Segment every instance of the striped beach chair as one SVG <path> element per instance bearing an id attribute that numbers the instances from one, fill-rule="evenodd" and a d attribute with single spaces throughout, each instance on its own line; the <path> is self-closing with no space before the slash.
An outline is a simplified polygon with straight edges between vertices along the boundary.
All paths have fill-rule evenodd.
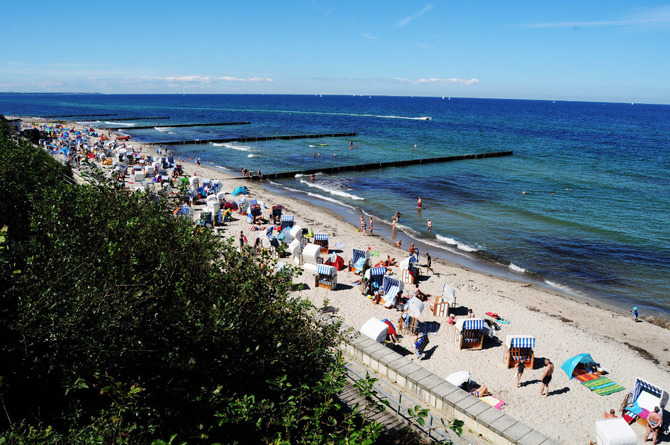
<path id="1" fill-rule="evenodd" d="M 314 244 L 318 244 L 321 248 L 321 252 L 323 253 L 327 253 L 329 249 L 329 235 L 327 234 L 314 234 Z"/>
<path id="2" fill-rule="evenodd" d="M 362 265 L 365 261 L 369 259 L 369 250 L 353 249 L 353 253 L 352 258 L 348 265 L 348 270 L 351 271 L 360 272 L 360 268 L 358 266 L 359 263 Z M 363 259 L 362 263 L 359 260 Z"/>
<path id="3" fill-rule="evenodd" d="M 294 224 L 294 216 L 292 215 L 281 215 L 280 218 L 281 224 L 281 228 L 282 230 L 286 228 L 287 227 L 292 228 Z"/>
<path id="4" fill-rule="evenodd" d="M 450 284 L 444 283 L 442 295 L 437 297 L 436 302 L 433 306 L 433 315 L 437 317 L 448 317 L 451 308 L 455 308 L 456 301 L 454 288 L 449 285 Z"/>
<path id="5" fill-rule="evenodd" d="M 531 336 L 513 335 L 507 336 L 503 353 L 503 360 L 508 369 L 515 367 L 519 362 L 523 362 L 526 368 L 532 368 L 534 360 L 534 349 L 536 341 L 535 337 Z"/>
<path id="6" fill-rule="evenodd" d="M 330 290 L 334 289 L 337 285 L 337 269 L 333 266 L 318 264 L 317 267 L 317 272 L 315 276 L 315 287 L 321 287 L 326 288 Z"/>
<path id="7" fill-rule="evenodd" d="M 377 284 L 377 288 L 381 289 L 383 285 L 383 280 L 386 273 L 386 268 L 384 267 L 376 267 L 369 269 L 370 273 L 370 281 L 371 283 L 375 283 Z"/>
<path id="8" fill-rule="evenodd" d="M 382 300 L 380 301 L 384 307 L 388 308 L 392 308 L 396 305 L 397 297 L 398 293 L 402 290 L 403 284 L 398 280 L 385 275 L 384 275 L 383 279 L 382 292 Z"/>
<path id="9" fill-rule="evenodd" d="M 484 338 L 484 327 L 485 321 L 482 319 L 460 319 L 456 321 L 455 340 L 455 344 L 459 350 L 464 349 L 482 349 Z"/>

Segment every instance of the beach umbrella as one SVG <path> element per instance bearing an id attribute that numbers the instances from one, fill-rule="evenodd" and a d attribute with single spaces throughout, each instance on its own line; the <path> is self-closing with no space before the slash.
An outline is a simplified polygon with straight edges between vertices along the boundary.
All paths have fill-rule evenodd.
<path id="1" fill-rule="evenodd" d="M 595 363 L 592 357 L 587 353 L 583 353 L 567 359 L 561 367 L 570 379 L 573 378 L 573 373 L 578 364 L 582 363 L 586 364 L 591 363 Z"/>

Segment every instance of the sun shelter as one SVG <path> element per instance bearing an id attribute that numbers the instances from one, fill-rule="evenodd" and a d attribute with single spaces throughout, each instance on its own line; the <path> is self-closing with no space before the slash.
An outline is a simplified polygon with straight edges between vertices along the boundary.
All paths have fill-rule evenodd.
<path id="1" fill-rule="evenodd" d="M 609 419 L 603 419 L 595 421 L 596 431 L 596 445 L 635 445 L 637 442 L 636 434 L 629 424 L 622 418 L 611 418 Z"/>
<path id="2" fill-rule="evenodd" d="M 455 334 L 455 344 L 459 350 L 464 349 L 482 349 L 484 340 L 485 321 L 482 319 L 473 318 L 475 319 L 457 319 L 455 326 L 456 327 Z"/>
<path id="3" fill-rule="evenodd" d="M 388 325 L 380 320 L 375 318 L 371 318 L 361 327 L 360 332 L 364 335 L 379 343 L 383 343 L 386 339 L 387 334 L 388 330 Z"/>
<path id="4" fill-rule="evenodd" d="M 320 246 L 321 250 L 321 252 L 327 253 L 329 249 L 329 235 L 327 234 L 314 234 L 314 244 L 316 244 Z"/>
<path id="5" fill-rule="evenodd" d="M 406 307 L 408 316 L 416 318 L 418 320 L 425 306 L 423 302 L 415 297 L 411 297 L 407 303 Z"/>
<path id="6" fill-rule="evenodd" d="M 337 271 L 341 271 L 345 268 L 344 261 L 342 257 L 334 253 L 333 254 L 329 256 L 327 260 L 323 263 L 335 267 Z"/>
<path id="7" fill-rule="evenodd" d="M 239 207 L 237 203 L 233 201 L 229 201 L 224 204 L 224 209 L 237 210 L 238 210 Z"/>
<path id="8" fill-rule="evenodd" d="M 306 264 L 315 264 L 313 265 L 321 264 L 323 261 L 321 257 L 321 250 L 319 245 L 313 244 L 311 243 L 304 246 L 302 253 L 303 263 Z"/>
<path id="9" fill-rule="evenodd" d="M 401 278 L 404 283 L 411 284 L 418 282 L 418 278 L 420 273 L 418 267 L 414 264 L 417 262 L 416 258 L 412 254 L 398 264 L 401 270 Z"/>
<path id="10" fill-rule="evenodd" d="M 631 393 L 626 396 L 627 405 L 624 409 L 624 417 L 635 419 L 640 423 L 646 427 L 647 425 L 647 417 L 649 413 L 653 412 L 656 406 L 662 409 L 667 405 L 669 397 L 668 393 L 663 389 L 637 377 L 635 381 L 635 387 Z"/>
<path id="11" fill-rule="evenodd" d="M 287 227 L 291 228 L 294 224 L 294 216 L 292 215 L 281 215 L 280 219 L 281 223 L 281 226 L 282 230 Z"/>
<path id="12" fill-rule="evenodd" d="M 455 290 L 453 287 L 446 283 L 444 283 L 442 295 L 437 297 L 436 302 L 433 306 L 433 315 L 437 317 L 448 316 L 451 308 L 455 308 L 456 303 Z"/>
<path id="13" fill-rule="evenodd" d="M 461 387 L 465 385 L 470 383 L 471 375 L 470 371 L 458 371 L 451 374 L 445 378 L 446 381 L 454 385 L 454 386 Z"/>
<path id="14" fill-rule="evenodd" d="M 333 266 L 322 264 L 318 264 L 316 273 L 315 278 L 315 287 L 321 287 L 326 288 L 330 290 L 335 289 L 337 285 L 337 269 Z"/>
<path id="15" fill-rule="evenodd" d="M 390 277 L 385 274 L 383 278 L 382 293 L 382 299 L 380 302 L 387 308 L 391 308 L 396 305 L 398 293 L 403 290 L 403 283 L 396 279 Z"/>
<path id="16" fill-rule="evenodd" d="M 232 193 L 233 196 L 237 196 L 241 194 L 245 194 L 243 195 L 249 194 L 249 192 L 245 185 L 241 187 L 236 187 Z"/>
<path id="17" fill-rule="evenodd" d="M 369 259 L 369 250 L 353 249 L 352 259 L 348 265 L 348 271 L 352 271 L 356 270 L 358 272 L 362 268 L 362 264 Z M 360 268 L 358 266 L 359 262 L 361 264 Z"/>
<path id="18" fill-rule="evenodd" d="M 575 368 L 582 368 L 587 367 L 596 363 L 591 356 L 587 353 L 583 353 L 575 356 L 565 361 L 561 367 L 570 379 L 577 377 L 575 373 Z M 578 366 L 581 364 L 583 366 Z"/>
<path id="19" fill-rule="evenodd" d="M 503 359 L 508 369 L 515 367 L 519 362 L 523 362 L 525 368 L 532 368 L 534 360 L 534 349 L 536 341 L 535 337 L 531 336 L 517 335 L 508 335 L 506 339 L 503 355 Z"/>

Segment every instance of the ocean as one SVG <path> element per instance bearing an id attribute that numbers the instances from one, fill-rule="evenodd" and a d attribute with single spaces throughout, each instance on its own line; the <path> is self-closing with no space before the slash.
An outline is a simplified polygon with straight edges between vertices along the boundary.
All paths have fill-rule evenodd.
<path id="1" fill-rule="evenodd" d="M 511 150 L 514 156 L 331 174 L 317 174 L 315 182 L 301 176 L 268 184 L 277 192 L 295 194 L 335 210 L 355 225 L 361 215 L 375 218 L 375 232 L 417 242 L 423 252 L 490 273 L 537 283 L 583 298 L 629 310 L 636 305 L 643 314 L 670 316 L 670 105 L 420 97 L 269 95 L 109 95 L 87 94 L 0 94 L 0 113 L 7 115 L 73 115 L 110 113 L 118 116 L 77 118 L 97 126 L 124 126 L 134 141 L 168 141 L 253 136 L 357 132 L 356 137 L 172 146 L 177 157 L 194 158 L 237 173 L 242 167 L 269 173 L 324 167 Z M 234 122 L 249 121 L 249 125 L 132 130 L 135 125 L 206 122 Z M 124 117 L 170 116 L 168 120 L 113 121 Z M 396 234 L 391 232 L 390 222 L 396 210 L 402 213 Z M 432 219 L 432 233 L 427 232 L 426 219 Z M 420 212 L 416 205 L 419 195 L 424 203 Z"/>

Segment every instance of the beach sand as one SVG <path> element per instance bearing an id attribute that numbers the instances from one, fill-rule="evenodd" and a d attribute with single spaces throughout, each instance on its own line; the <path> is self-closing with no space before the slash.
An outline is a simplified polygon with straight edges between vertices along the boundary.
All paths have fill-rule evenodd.
<path id="1" fill-rule="evenodd" d="M 595 301 L 580 301 L 536 285 L 477 272 L 443 260 L 433 259 L 433 273 L 420 282 L 421 291 L 434 295 L 427 303 L 421 317 L 422 322 L 436 321 L 440 329 L 430 336 L 427 358 L 416 362 L 443 378 L 456 371 L 469 370 L 473 380 L 488 387 L 494 396 L 506 402 L 505 412 L 558 442 L 568 444 L 587 443 L 595 438 L 594 421 L 601 418 L 604 411 L 618 410 L 626 393 L 632 389 L 636 376 L 670 391 L 670 331 L 648 322 L 633 323 L 630 315 L 618 312 Z M 338 242 L 345 245 L 339 253 L 347 263 L 352 258 L 352 248 L 369 249 L 381 253 L 373 262 L 390 255 L 400 261 L 408 256 L 407 250 L 397 248 L 380 235 L 363 235 L 355 226 L 341 220 L 335 212 L 292 197 L 279 196 L 263 188 L 263 183 L 234 177 L 219 169 L 204 165 L 197 166 L 188 158 L 181 164 L 189 176 L 195 173 L 202 178 L 221 179 L 228 194 L 238 186 L 247 186 L 252 197 L 269 206 L 283 204 L 284 214 L 295 215 L 296 223 L 317 233 L 329 233 L 331 250 Z M 482 350 L 458 350 L 454 343 L 454 328 L 430 313 L 429 306 L 440 293 L 445 282 L 455 287 L 459 313 L 470 307 L 479 318 L 490 310 L 511 321 L 495 333 L 500 342 L 489 341 Z M 314 287 L 313 273 L 306 271 L 295 281 L 306 284 L 299 295 L 310 300 L 318 307 L 327 304 L 335 307 L 346 323 L 358 330 L 371 317 L 390 319 L 396 325 L 401 312 L 374 304 L 361 294 L 357 285 L 351 284 L 357 276 L 347 271 L 338 272 L 338 287 L 332 291 Z M 570 380 L 560 367 L 566 359 L 581 353 L 588 353 L 609 372 L 609 377 L 627 390 L 607 396 L 600 396 L 583 386 L 575 379 Z M 535 363 L 539 365 L 524 372 L 521 388 L 516 389 L 515 369 L 506 369 L 502 358 L 506 335 L 531 335 L 536 338 Z M 235 214 L 236 221 L 225 224 L 224 237 L 237 237 L 242 230 L 251 244 L 264 232 L 252 232 L 244 216 Z M 541 379 L 544 372 L 543 358 L 549 358 L 556 366 L 548 398 L 540 395 Z M 401 338 L 401 345 L 413 352 L 412 338 Z M 148 145 L 141 148 L 145 154 L 155 156 L 155 147 Z M 644 438 L 644 427 L 632 425 L 639 439 Z M 410 293 L 416 287 L 406 283 L 404 293 Z M 420 264 L 425 264 L 425 252 L 421 252 Z M 398 279 L 401 270 L 394 267 Z M 129 141 L 135 147 L 142 144 Z M 181 159 L 177 150 L 174 157 Z"/>

